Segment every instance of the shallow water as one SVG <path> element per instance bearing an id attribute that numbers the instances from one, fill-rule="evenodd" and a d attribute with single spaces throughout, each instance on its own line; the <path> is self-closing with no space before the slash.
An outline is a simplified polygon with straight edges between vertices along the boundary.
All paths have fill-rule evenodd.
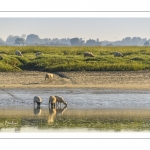
<path id="1" fill-rule="evenodd" d="M 52 88 L 46 89 L 1 89 L 0 92 L 0 124 L 1 132 L 42 132 L 65 131 L 69 130 L 80 131 L 88 131 L 86 132 L 95 131 L 139 131 L 148 130 L 149 132 L 150 126 L 150 91 L 119 90 L 85 89 L 70 89 Z M 67 108 L 62 104 L 61 108 L 51 109 L 48 105 L 48 98 L 53 95 L 59 95 L 63 97 L 68 104 Z M 40 108 L 34 107 L 33 102 L 33 98 L 35 95 L 40 96 L 43 100 Z"/>

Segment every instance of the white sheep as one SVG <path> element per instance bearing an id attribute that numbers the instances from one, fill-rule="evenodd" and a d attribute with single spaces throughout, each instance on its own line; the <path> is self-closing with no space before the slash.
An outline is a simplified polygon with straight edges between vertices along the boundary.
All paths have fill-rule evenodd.
<path id="1" fill-rule="evenodd" d="M 38 107 L 39 107 L 42 101 L 41 97 L 37 96 L 36 95 L 33 99 L 34 105 L 34 107 L 36 102 Z"/>
<path id="2" fill-rule="evenodd" d="M 43 54 L 42 52 L 36 52 L 36 57 Z"/>
<path id="3" fill-rule="evenodd" d="M 53 78 L 53 74 L 51 73 L 46 73 L 45 78 L 46 81 L 46 78 L 51 79 L 49 78 Z"/>
<path id="4" fill-rule="evenodd" d="M 67 102 L 65 102 L 63 98 L 59 96 L 55 96 L 56 100 L 56 104 L 59 105 L 60 104 L 61 106 L 61 102 L 62 103 L 67 106 Z"/>
<path id="5" fill-rule="evenodd" d="M 51 107 L 54 108 L 55 108 L 56 104 L 56 97 L 54 96 L 50 96 L 49 99 L 49 104 L 51 104 Z"/>
<path id="6" fill-rule="evenodd" d="M 123 56 L 124 55 L 119 52 L 114 52 L 114 56 L 117 57 L 117 56 L 120 57 L 120 56 L 123 57 Z"/>
<path id="7" fill-rule="evenodd" d="M 15 53 L 15 55 L 22 56 L 21 52 L 18 50 L 16 50 Z"/>
<path id="8" fill-rule="evenodd" d="M 90 52 L 84 52 L 84 57 L 94 57 L 94 55 Z"/>

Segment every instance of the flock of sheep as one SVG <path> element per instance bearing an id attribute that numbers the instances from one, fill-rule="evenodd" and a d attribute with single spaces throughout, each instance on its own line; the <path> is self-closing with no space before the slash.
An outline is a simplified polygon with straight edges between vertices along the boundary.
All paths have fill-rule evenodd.
<path id="1" fill-rule="evenodd" d="M 93 57 L 95 56 L 91 53 L 93 52 L 84 52 L 84 57 Z M 119 56 L 123 57 L 123 54 L 119 52 L 114 52 L 114 57 L 121 57 Z"/>
<path id="2" fill-rule="evenodd" d="M 15 55 L 22 56 L 23 56 L 21 52 L 22 51 L 16 50 L 15 53 Z M 36 56 L 42 55 L 44 53 L 40 52 L 36 52 Z"/>
<path id="3" fill-rule="evenodd" d="M 59 116 L 63 116 L 63 114 L 67 109 L 67 102 L 65 102 L 63 98 L 59 96 L 50 96 L 49 99 L 49 112 L 47 120 L 48 125 L 49 125 L 54 122 L 56 117 Z M 40 116 L 42 112 L 42 108 L 41 110 L 40 105 L 42 102 L 42 101 L 41 97 L 37 96 L 35 96 L 33 100 L 34 102 L 34 114 Z M 61 104 L 62 102 L 65 106 L 62 108 L 60 107 L 56 107 L 56 105 L 59 106 L 59 104 Z M 35 107 L 35 103 L 37 103 L 37 107 Z"/>
<path id="4" fill-rule="evenodd" d="M 50 96 L 49 101 L 49 105 L 50 103 L 52 108 L 53 106 L 55 109 L 56 105 L 57 104 L 61 104 L 62 103 L 66 105 L 67 107 L 67 102 L 65 102 L 63 98 L 59 96 Z M 42 100 L 39 96 L 35 96 L 33 100 L 34 100 L 34 104 L 37 103 L 37 107 L 38 105 L 39 107 L 42 102 Z M 55 76 L 51 73 L 46 73 L 45 77 L 45 81 L 47 79 L 53 78 Z M 91 53 L 93 52 L 84 52 L 84 57 L 93 57 L 95 56 Z M 114 56 L 119 56 L 123 57 L 123 55 L 119 52 L 114 52 Z M 16 55 L 21 56 L 22 56 L 21 52 L 18 50 L 16 50 L 15 53 Z M 38 52 L 37 51 L 36 56 L 43 54 L 42 52 Z"/>
<path id="5" fill-rule="evenodd" d="M 95 56 L 91 53 L 93 52 L 84 52 L 84 57 L 93 57 Z M 119 56 L 123 57 L 123 54 L 119 52 L 114 52 L 114 56 Z M 22 53 L 18 50 L 16 50 L 15 53 L 16 55 L 21 56 L 22 56 Z M 44 53 L 40 52 L 36 52 L 36 56 L 42 55 Z"/>
<path id="6" fill-rule="evenodd" d="M 67 106 L 67 102 L 61 97 L 59 96 L 50 96 L 49 99 L 49 105 L 51 105 L 51 108 L 57 108 L 55 107 L 60 105 L 60 107 L 62 102 L 65 106 Z M 38 96 L 35 96 L 33 99 L 34 103 L 34 107 L 36 103 L 38 108 L 39 106 L 40 108 L 40 104 L 42 103 L 42 98 Z"/>

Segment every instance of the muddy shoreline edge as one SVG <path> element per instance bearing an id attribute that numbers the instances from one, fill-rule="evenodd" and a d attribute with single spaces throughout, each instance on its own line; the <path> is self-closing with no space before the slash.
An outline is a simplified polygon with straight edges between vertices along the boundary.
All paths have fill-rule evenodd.
<path id="1" fill-rule="evenodd" d="M 106 72 L 98 71 L 80 71 L 60 72 L 54 73 L 54 78 L 45 80 L 45 76 L 46 72 L 34 71 L 13 72 L 0 72 L 0 88 L 14 88 L 18 89 L 31 88 L 92 88 L 107 89 L 138 90 L 150 90 L 150 73 L 149 69 L 144 71 L 110 71 Z"/>

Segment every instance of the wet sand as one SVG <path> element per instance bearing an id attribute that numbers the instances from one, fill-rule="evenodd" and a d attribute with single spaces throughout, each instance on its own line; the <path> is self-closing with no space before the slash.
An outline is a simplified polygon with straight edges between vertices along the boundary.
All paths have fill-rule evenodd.
<path id="1" fill-rule="evenodd" d="M 90 71 L 62 72 L 56 72 L 52 74 L 54 74 L 54 78 L 49 79 L 45 80 L 45 76 L 46 72 L 30 71 L 26 71 L 14 73 L 10 72 L 0 72 L 0 88 L 52 88 L 91 88 L 110 89 L 114 89 L 143 90 L 150 90 L 150 70 L 145 70 L 147 71 L 115 71 L 111 72 L 111 71 L 107 72 L 97 71 Z"/>

